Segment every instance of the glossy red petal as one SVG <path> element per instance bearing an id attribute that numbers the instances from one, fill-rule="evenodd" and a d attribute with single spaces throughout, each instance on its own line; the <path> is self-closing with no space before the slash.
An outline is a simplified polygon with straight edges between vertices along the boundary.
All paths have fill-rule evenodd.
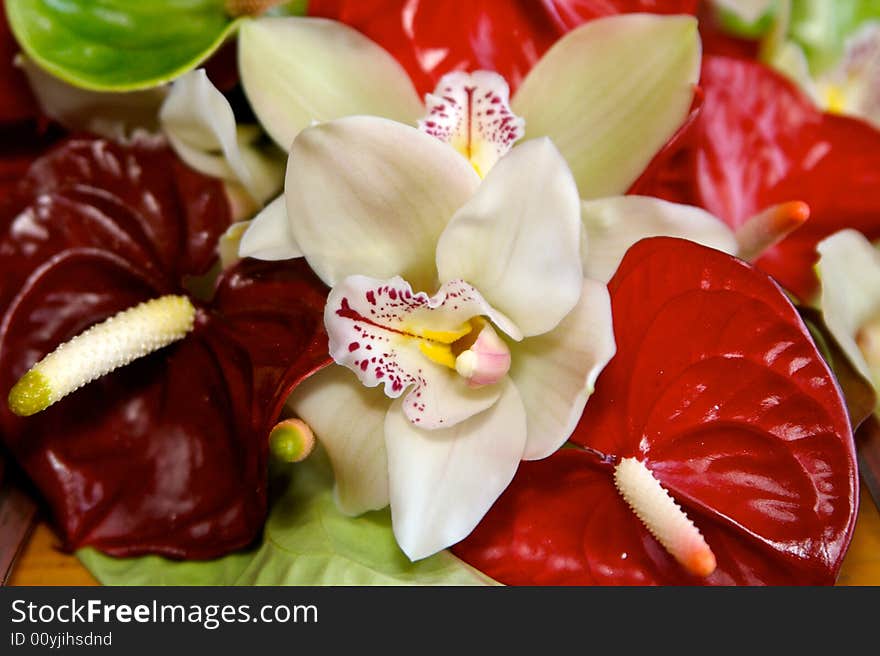
<path id="1" fill-rule="evenodd" d="M 832 376 L 791 304 L 769 277 L 724 254 L 679 239 L 657 238 L 641 241 L 628 252 L 610 285 L 618 353 L 601 375 L 572 441 L 616 457 L 636 456 L 647 465 L 700 528 L 718 560 L 718 569 L 705 581 L 689 575 L 653 540 L 613 487 L 610 466 L 588 453 L 566 449 L 543 461 L 524 463 L 511 486 L 470 538 L 454 548 L 458 556 L 505 583 L 628 584 L 825 584 L 833 582 L 852 534 L 857 506 L 857 479 L 853 442 L 843 400 Z"/>
<path id="2" fill-rule="evenodd" d="M 321 317 L 326 290 L 304 263 L 267 264 L 244 261 L 220 278 L 213 301 L 199 304 L 195 331 L 184 340 L 86 386 L 40 414 L 22 419 L 0 406 L 0 434 L 47 501 L 67 547 L 91 545 L 115 555 L 158 553 L 176 557 L 209 558 L 248 544 L 258 533 L 265 516 L 267 435 L 289 390 L 302 378 L 327 360 Z M 125 147 L 94 139 L 73 139 L 37 162 L 18 191 L 17 202 L 0 215 L 0 310 L 0 394 L 4 400 L 11 386 L 36 360 L 83 329 L 141 301 L 168 293 L 184 293 L 188 276 L 204 273 L 213 263 L 216 240 L 231 220 L 221 184 L 184 168 L 166 148 L 144 145 Z"/>
<path id="3" fill-rule="evenodd" d="M 880 238 L 880 132 L 861 120 L 821 113 L 809 99 L 784 78 L 759 63 L 739 59 L 705 56 L 701 83 L 705 96 L 701 111 L 689 139 L 682 141 L 683 147 L 671 161 L 670 166 L 640 180 L 632 191 L 702 206 L 736 228 L 765 207 L 792 200 L 805 201 L 812 211 L 809 221 L 758 260 L 757 265 L 802 299 L 810 299 L 818 285 L 812 267 L 816 260 L 815 245 L 824 237 L 842 228 L 855 228 L 871 239 Z"/>
<path id="4" fill-rule="evenodd" d="M 494 70 L 503 75 L 514 91 L 536 61 L 560 36 L 588 20 L 620 13 L 649 12 L 669 14 L 696 12 L 697 0 L 516 0 L 508 2 L 493 0 L 475 0 L 468 2 L 434 2 L 422 0 L 312 0 L 307 8 L 311 15 L 335 19 L 355 27 L 394 55 L 407 70 L 420 93 L 432 92 L 441 76 L 453 70 Z"/>

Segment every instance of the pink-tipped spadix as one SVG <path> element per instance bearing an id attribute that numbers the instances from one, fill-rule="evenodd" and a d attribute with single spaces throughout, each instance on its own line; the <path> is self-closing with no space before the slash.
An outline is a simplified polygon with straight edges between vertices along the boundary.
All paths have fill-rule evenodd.
<path id="1" fill-rule="evenodd" d="M 749 219 L 736 230 L 736 238 L 739 245 L 739 250 L 738 254 L 741 259 L 751 262 L 758 258 L 768 249 L 772 247 L 805 223 L 810 215 L 810 208 L 806 203 L 799 201 L 791 201 L 772 206 L 760 212 Z"/>
<path id="2" fill-rule="evenodd" d="M 614 476 L 615 485 L 623 498 L 653 536 L 687 571 L 696 576 L 707 577 L 716 569 L 716 558 L 699 530 L 644 464 L 635 458 L 622 458 L 615 469 Z"/>

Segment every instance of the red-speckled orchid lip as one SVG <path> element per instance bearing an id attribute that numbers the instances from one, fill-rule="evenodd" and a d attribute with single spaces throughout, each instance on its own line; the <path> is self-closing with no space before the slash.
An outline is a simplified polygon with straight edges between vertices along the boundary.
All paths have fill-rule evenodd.
<path id="1" fill-rule="evenodd" d="M 67 548 L 91 545 L 113 555 L 157 553 L 175 557 L 211 558 L 248 544 L 257 536 L 265 516 L 267 438 L 288 393 L 303 378 L 329 361 L 321 318 L 327 290 L 302 262 L 278 264 L 244 261 L 222 274 L 209 302 L 189 296 L 195 315 L 192 331 L 182 340 L 99 379 L 30 418 L 15 417 L 5 403 L 0 411 L 0 435 L 47 500 Z M 230 221 L 222 184 L 187 169 L 168 149 L 143 143 L 121 146 L 96 138 L 72 138 L 39 159 L 0 212 L 0 393 L 4 400 L 15 382 L 37 361 L 64 342 L 118 312 L 166 295 L 186 296 L 190 279 L 208 271 L 216 259 L 216 242 Z"/>
<path id="2" fill-rule="evenodd" d="M 839 388 L 796 312 L 780 289 L 764 274 L 723 253 L 682 240 L 653 237 L 633 246 L 609 284 L 618 352 L 600 376 L 594 394 L 571 439 L 581 448 L 563 449 L 545 460 L 523 464 L 511 485 L 469 538 L 454 547 L 455 553 L 490 576 L 508 584 L 832 584 L 853 532 L 857 508 L 858 478 L 850 426 Z M 679 562 L 652 535 L 615 484 L 615 470 L 623 460 L 635 458 L 681 506 L 705 540 L 718 565 L 709 576 L 701 576 Z M 684 542 L 696 546 L 697 563 L 705 558 L 698 540 Z"/>

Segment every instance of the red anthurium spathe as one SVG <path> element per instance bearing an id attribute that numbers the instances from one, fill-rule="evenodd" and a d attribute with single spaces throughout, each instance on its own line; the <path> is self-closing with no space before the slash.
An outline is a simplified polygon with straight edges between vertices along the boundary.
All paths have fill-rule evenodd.
<path id="1" fill-rule="evenodd" d="M 326 290 L 302 262 L 281 264 L 245 261 L 221 275 L 211 301 L 189 297 L 196 309 L 194 329 L 184 339 L 99 379 L 31 417 L 16 417 L 4 402 L 0 408 L 0 435 L 47 500 L 67 547 L 91 545 L 117 556 L 149 552 L 179 557 L 209 558 L 248 544 L 257 535 L 265 515 L 267 436 L 294 384 L 324 363 L 327 356 L 321 318 Z M 4 400 L 15 383 L 36 361 L 83 330 L 141 302 L 170 294 L 185 295 L 215 263 L 217 239 L 231 222 L 222 184 L 187 169 L 167 148 L 144 143 L 123 147 L 98 139 L 74 137 L 36 161 L 13 199 L 0 212 L 0 394 Z"/>
<path id="2" fill-rule="evenodd" d="M 822 584 L 833 583 L 852 533 L 856 513 L 857 477 L 850 426 L 838 387 L 792 306 L 771 279 L 731 256 L 682 240 L 654 237 L 632 247 L 609 285 L 618 353 L 603 373 L 572 440 L 587 449 L 564 449 L 545 460 L 523 464 L 510 487 L 467 540 L 454 547 L 459 556 L 500 581 L 511 584 Z M 614 468 L 621 458 L 634 458 L 645 465 L 699 529 L 717 560 L 717 568 L 706 579 L 688 573 L 650 534 L 614 487 Z"/>
<path id="3" fill-rule="evenodd" d="M 684 150 L 671 162 L 671 168 L 637 184 L 633 191 L 702 206 L 736 228 L 763 208 L 798 199 L 810 205 L 810 220 L 762 257 L 755 263 L 804 300 L 809 300 L 816 291 L 816 279 L 812 269 L 817 257 L 815 245 L 831 233 L 844 228 L 855 228 L 871 239 L 880 238 L 880 132 L 861 120 L 822 113 L 812 101 L 785 78 L 759 63 L 739 59 L 709 56 L 704 58 L 701 82 L 705 95 L 698 120 Z"/>
<path id="4" fill-rule="evenodd" d="M 647 12 L 669 14 L 696 13 L 697 0 L 560 0 L 499 2 L 495 0 L 478 0 L 464 3 L 403 0 L 311 0 L 308 9 L 310 15 L 335 19 L 356 28 L 392 53 L 407 70 L 420 94 L 431 92 L 444 74 L 456 70 L 494 70 L 502 75 L 514 91 L 533 65 L 559 37 L 583 23 L 593 19 L 620 13 Z"/>

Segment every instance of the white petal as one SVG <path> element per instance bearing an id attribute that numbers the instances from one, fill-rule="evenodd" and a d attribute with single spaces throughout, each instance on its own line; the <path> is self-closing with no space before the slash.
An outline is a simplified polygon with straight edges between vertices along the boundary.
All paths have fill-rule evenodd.
<path id="1" fill-rule="evenodd" d="M 549 139 L 537 139 L 517 146 L 496 164 L 471 200 L 455 214 L 441 237 L 437 247 L 437 268 L 441 281 L 462 278 L 479 289 L 490 304 L 511 318 L 525 336 L 544 333 L 555 327 L 577 302 L 581 290 L 582 270 L 579 248 L 581 230 L 577 189 L 564 160 Z"/>
<path id="2" fill-rule="evenodd" d="M 57 121 L 71 131 L 85 131 L 119 141 L 126 141 L 137 129 L 156 133 L 159 128 L 157 113 L 167 93 L 167 85 L 141 91 L 125 92 L 98 92 L 75 87 L 46 72 L 23 55 L 18 55 L 15 62 L 25 73 L 43 114 Z"/>
<path id="3" fill-rule="evenodd" d="M 252 221 L 237 221 L 229 226 L 218 241 L 218 252 L 223 270 L 229 268 L 235 264 L 240 260 L 239 250 L 241 241 Z"/>
<path id="4" fill-rule="evenodd" d="M 283 196 L 279 196 L 255 216 L 241 239 L 239 253 L 241 257 L 251 257 L 264 260 L 281 260 L 302 257 L 302 252 L 292 234 Z"/>
<path id="5" fill-rule="evenodd" d="M 355 30 L 337 22 L 316 18 L 264 17 L 243 22 L 238 35 L 239 69 L 243 87 L 253 109 L 262 125 L 283 150 L 287 151 L 299 132 L 316 121 L 326 121 L 357 114 L 379 116 L 413 124 L 425 110 L 406 72 L 394 58 L 379 46 Z"/>
<path id="6" fill-rule="evenodd" d="M 524 340 L 511 346 L 512 364 L 510 375 L 520 393 L 527 415 L 528 437 L 523 459 L 532 460 L 549 456 L 565 443 L 578 423 L 588 398 L 592 394 L 597 377 L 616 352 L 609 294 L 604 284 L 590 280 L 584 280 L 581 298 L 574 310 L 550 333 Z"/>
<path id="7" fill-rule="evenodd" d="M 546 135 L 552 138 L 570 165 L 583 199 L 623 194 L 683 122 L 689 111 L 700 68 L 700 43 L 694 17 L 631 14 L 594 20 L 567 34 L 550 49 L 531 71 L 514 97 L 512 104 L 514 111 L 526 119 L 526 138 Z"/>
<path id="8" fill-rule="evenodd" d="M 509 106 L 509 86 L 501 75 L 488 71 L 477 71 L 471 74 L 459 71 L 443 75 L 434 92 L 426 97 L 427 114 L 418 124 L 419 129 L 451 145 L 460 153 L 469 160 L 479 175 L 483 178 L 497 161 L 509 151 L 513 144 L 524 135 L 524 120 L 512 113 Z"/>
<path id="9" fill-rule="evenodd" d="M 455 357 L 451 349 L 452 343 L 470 333 L 473 328 L 469 323 L 470 318 L 490 314 L 491 309 L 475 289 L 460 281 L 449 282 L 431 298 L 424 293 L 414 294 L 410 286 L 400 277 L 382 280 L 352 275 L 330 291 L 323 319 L 328 332 L 330 356 L 338 363 L 352 370 L 363 384 L 369 387 L 382 386 L 387 397 L 396 398 L 406 393 L 403 409 L 410 421 L 425 429 L 434 429 L 454 425 L 484 410 L 496 401 L 501 391 L 499 385 L 471 388 L 455 370 Z"/>
<path id="10" fill-rule="evenodd" d="M 285 197 L 293 235 L 312 267 L 327 284 L 332 286 L 347 276 L 361 274 L 384 279 L 400 274 L 419 291 L 436 289 L 434 254 L 437 240 L 450 218 L 474 193 L 481 180 L 473 168 L 449 146 L 414 128 L 376 117 L 351 117 L 305 129 L 294 142 L 287 169 Z"/>
<path id="11" fill-rule="evenodd" d="M 856 340 L 861 330 L 880 316 L 880 253 L 862 234 L 854 230 L 843 230 L 821 241 L 816 248 L 821 256 L 816 266 L 821 282 L 820 306 L 827 327 L 850 361 L 867 380 L 873 382 L 875 388 L 880 389 L 880 377 L 872 375 L 871 367 L 863 355 Z"/>
<path id="12" fill-rule="evenodd" d="M 394 403 L 388 413 L 385 424 L 393 530 L 399 545 L 411 560 L 421 559 L 458 542 L 469 534 L 512 480 L 523 452 L 526 435 L 526 417 L 518 392 L 510 380 L 504 380 L 504 392 L 497 403 L 489 409 L 452 428 L 436 431 L 425 431 L 413 426 L 402 413 L 400 400 Z"/>
<path id="13" fill-rule="evenodd" d="M 311 377 L 298 386 L 288 401 L 288 406 L 309 425 L 328 453 L 335 473 L 335 495 L 340 511 L 353 515 L 387 506 L 389 501 L 387 466 L 384 436 L 384 422 L 390 403 L 379 390 L 363 387 L 350 372 L 341 367 L 331 365 Z"/>
<path id="14" fill-rule="evenodd" d="M 232 108 L 227 100 L 208 78 L 203 68 L 186 73 L 176 80 L 160 112 L 162 127 L 175 151 L 187 164 L 206 174 L 239 182 L 261 204 L 279 192 L 283 176 L 283 162 L 269 156 L 263 156 L 249 144 L 249 137 L 258 137 L 258 132 L 252 131 L 239 134 Z"/>
<path id="15" fill-rule="evenodd" d="M 700 208 L 673 203 L 655 198 L 638 196 L 619 196 L 587 201 L 581 203 L 581 214 L 586 235 L 587 248 L 583 255 L 584 276 L 607 283 L 615 272 L 627 250 L 641 239 L 657 236 L 679 237 L 732 254 L 737 254 L 737 242 L 734 234 L 726 224 Z"/>

